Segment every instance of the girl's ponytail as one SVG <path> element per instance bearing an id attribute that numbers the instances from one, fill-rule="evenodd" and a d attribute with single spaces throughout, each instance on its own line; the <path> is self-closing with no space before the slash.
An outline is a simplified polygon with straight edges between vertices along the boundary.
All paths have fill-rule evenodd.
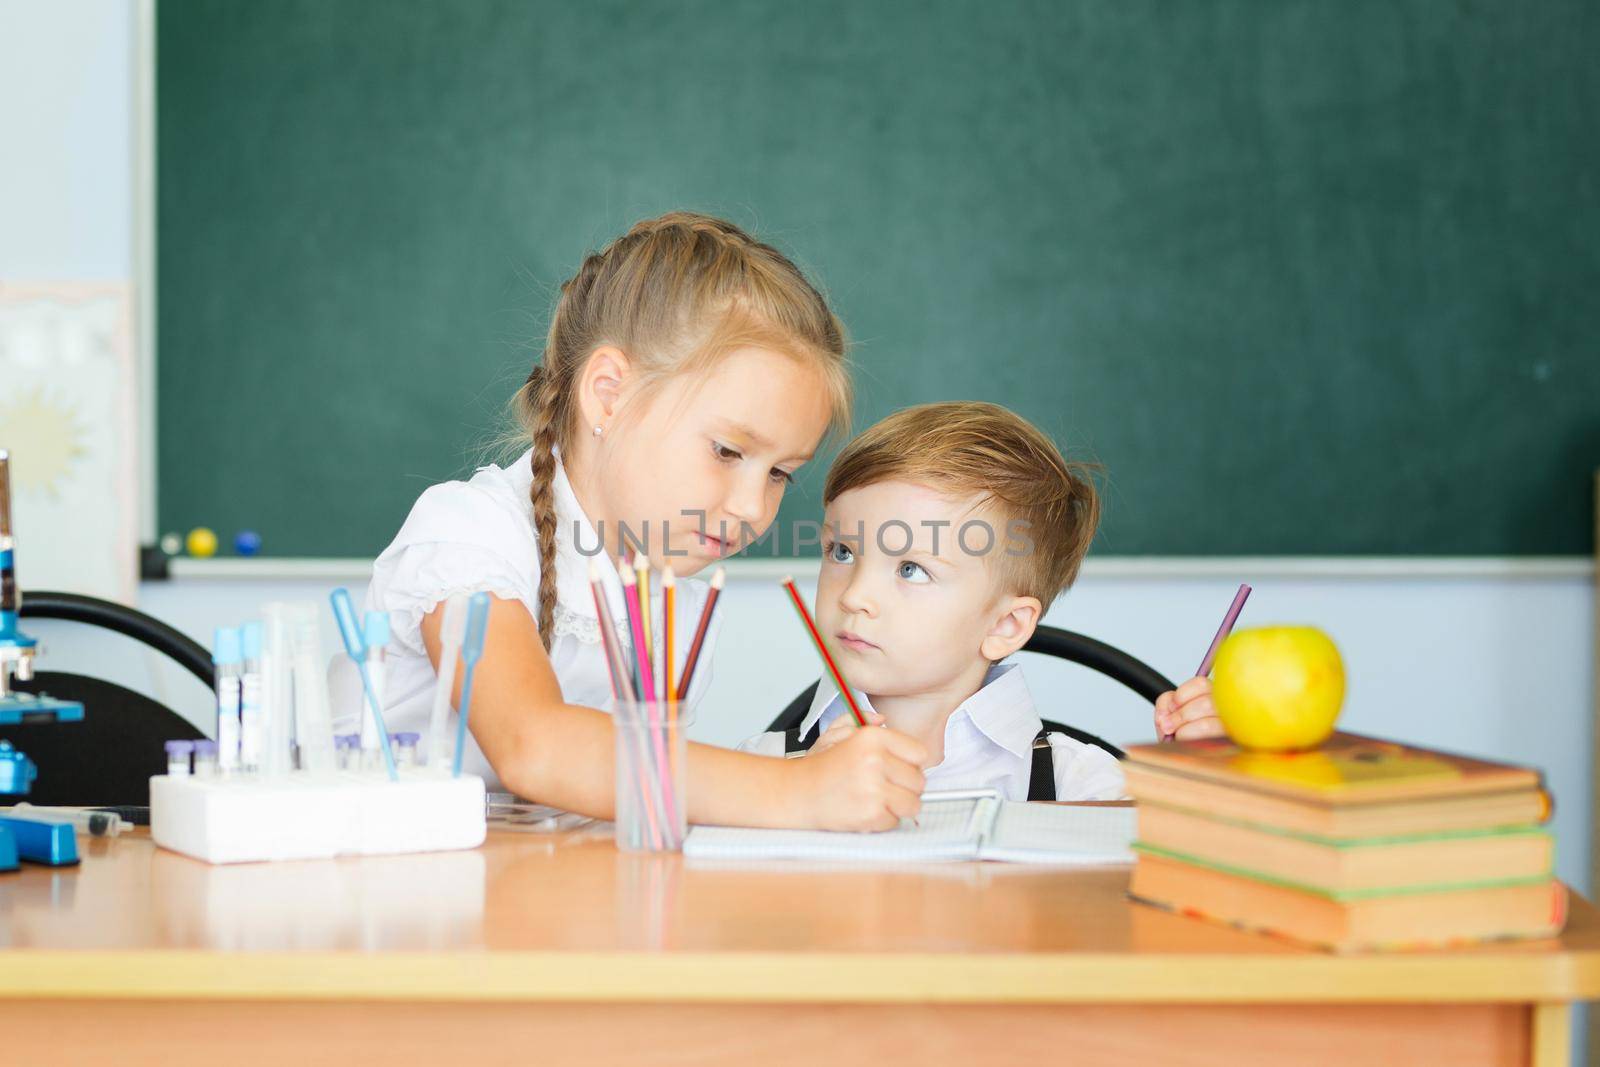
<path id="1" fill-rule="evenodd" d="M 550 650 L 557 584 L 556 565 L 556 543 L 557 521 L 554 501 L 555 449 L 559 443 L 556 416 L 557 400 L 554 382 L 543 366 L 534 367 L 523 388 L 521 402 L 528 410 L 528 423 L 533 439 L 531 460 L 532 478 L 530 494 L 539 558 L 539 575 L 537 627 L 546 653 Z"/>

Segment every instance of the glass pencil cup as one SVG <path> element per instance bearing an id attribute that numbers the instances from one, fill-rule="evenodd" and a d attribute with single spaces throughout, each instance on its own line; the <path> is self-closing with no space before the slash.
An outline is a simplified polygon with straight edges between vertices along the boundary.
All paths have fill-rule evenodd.
<path id="1" fill-rule="evenodd" d="M 618 849 L 641 852 L 667 852 L 680 850 L 687 830 L 686 805 L 686 731 L 692 719 L 689 707 L 675 702 L 640 702 L 623 700 L 615 702 L 612 715 L 615 741 L 615 838 Z"/>

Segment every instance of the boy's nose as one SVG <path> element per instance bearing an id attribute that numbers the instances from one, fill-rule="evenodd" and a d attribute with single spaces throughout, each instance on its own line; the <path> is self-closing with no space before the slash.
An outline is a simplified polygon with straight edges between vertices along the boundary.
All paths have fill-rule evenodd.
<path id="1" fill-rule="evenodd" d="M 877 613 L 875 599 L 872 595 L 867 582 L 858 571 L 839 595 L 839 604 L 842 610 L 849 614 L 859 614 L 874 618 Z"/>

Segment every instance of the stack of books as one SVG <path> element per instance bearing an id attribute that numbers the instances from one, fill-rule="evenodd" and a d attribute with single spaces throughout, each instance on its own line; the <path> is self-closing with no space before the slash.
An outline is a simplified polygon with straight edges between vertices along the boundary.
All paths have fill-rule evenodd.
<path id="1" fill-rule="evenodd" d="M 1316 750 L 1286 754 L 1248 752 L 1225 740 L 1131 746 L 1125 768 L 1130 794 L 1138 801 L 1137 861 L 1129 892 L 1138 901 L 1339 951 L 1451 945 L 1493 940 L 1553 936 L 1561 930 L 1566 915 L 1566 892 L 1553 876 L 1553 839 L 1543 827 L 1551 812 L 1550 800 L 1537 771 L 1338 732 Z"/>

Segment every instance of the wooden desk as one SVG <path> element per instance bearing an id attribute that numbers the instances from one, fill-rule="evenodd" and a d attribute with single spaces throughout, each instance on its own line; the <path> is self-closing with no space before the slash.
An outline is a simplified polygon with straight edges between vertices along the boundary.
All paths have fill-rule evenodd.
<path id="1" fill-rule="evenodd" d="M 1560 941 L 1454 953 L 1337 958 L 1126 902 L 1127 870 L 1050 871 L 985 863 L 890 871 L 706 868 L 671 857 L 622 856 L 604 838 L 496 833 L 476 852 L 216 868 L 156 849 L 143 834 L 88 843 L 81 867 L 0 875 L 0 1040 L 8 1062 L 181 1063 L 204 1055 L 210 1063 L 360 1062 L 378 1048 L 389 1064 L 537 1062 L 733 1064 L 970 1063 L 1001 1059 L 1074 1062 L 1555 1064 L 1568 1060 L 1568 1001 L 1600 996 L 1600 913 L 1574 896 L 1570 929 Z"/>

